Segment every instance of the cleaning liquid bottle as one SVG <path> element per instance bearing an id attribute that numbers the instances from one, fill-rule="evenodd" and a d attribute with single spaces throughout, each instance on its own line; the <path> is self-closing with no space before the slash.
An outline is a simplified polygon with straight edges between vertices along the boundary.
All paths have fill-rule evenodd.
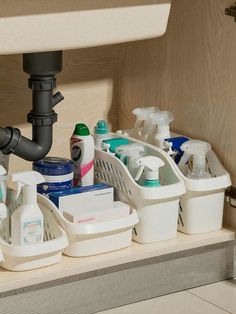
<path id="1" fill-rule="evenodd" d="M 8 210 L 5 204 L 6 200 L 6 175 L 6 171 L 4 167 L 0 165 L 0 230 L 2 230 L 2 235 L 5 236 L 9 233 L 9 223 Z"/>
<path id="2" fill-rule="evenodd" d="M 146 131 L 148 125 L 147 124 L 148 117 L 150 113 L 153 113 L 159 110 L 157 107 L 144 107 L 140 108 L 136 108 L 131 112 L 136 116 L 136 120 L 133 128 L 130 134 L 128 135 L 136 137 L 144 136 L 147 131 L 147 129 Z M 142 134 L 143 132 L 143 136 Z"/>
<path id="3" fill-rule="evenodd" d="M 172 113 L 168 111 L 159 111 L 161 112 L 152 113 L 149 115 L 150 123 L 153 125 L 157 126 L 156 132 L 153 137 L 153 140 L 149 140 L 154 143 L 153 144 L 162 149 L 166 148 L 165 147 L 164 143 L 165 139 L 170 138 L 170 129 L 169 125 L 174 119 L 174 117 Z"/>
<path id="4" fill-rule="evenodd" d="M 143 157 L 145 153 L 145 148 L 143 145 L 135 143 L 130 144 L 118 146 L 116 149 L 116 155 L 120 156 L 121 161 L 125 163 L 130 173 L 133 178 L 136 176 L 137 170 L 139 166 L 136 163 L 136 159 L 139 158 Z"/>
<path id="5" fill-rule="evenodd" d="M 13 174 L 11 177 L 12 182 L 17 182 L 17 194 L 16 198 L 18 198 L 22 188 L 23 200 L 22 205 L 17 208 L 13 213 L 11 217 L 11 240 L 12 244 L 17 245 L 22 245 L 35 244 L 43 242 L 44 226 L 44 220 L 43 215 L 37 203 L 37 185 L 45 181 L 44 177 L 39 173 L 35 171 L 26 171 Z"/>
<path id="6" fill-rule="evenodd" d="M 149 188 L 156 187 L 160 187 L 161 185 L 159 177 L 159 169 L 165 165 L 165 164 L 162 159 L 159 158 L 154 156 L 146 156 L 135 160 L 137 161 L 136 162 L 136 163 L 139 167 L 139 169 L 135 178 L 135 182 L 139 180 L 144 170 L 145 179 L 143 185 L 145 187 L 151 187 Z"/>
<path id="7" fill-rule="evenodd" d="M 178 165 L 179 168 L 183 173 L 185 176 L 187 172 L 187 175 L 187 177 L 191 179 L 205 179 L 210 178 L 212 177 L 210 173 L 206 171 L 206 155 L 211 149 L 211 145 L 208 143 L 204 141 L 198 140 L 190 140 L 181 145 L 181 149 L 184 153 Z M 193 155 L 193 163 L 191 171 L 188 174 L 187 171 L 188 169 L 186 166 L 186 164 L 189 160 Z"/>
<path id="8" fill-rule="evenodd" d="M 99 120 L 96 125 L 94 129 L 94 135 L 95 147 L 102 150 L 102 141 L 110 138 L 110 132 L 107 124 L 106 121 L 102 120 Z"/>
<path id="9" fill-rule="evenodd" d="M 80 123 L 75 126 L 74 132 L 70 140 L 71 158 L 73 162 L 74 172 L 74 186 L 88 186 L 94 184 L 94 139 L 86 125 L 82 123 Z"/>

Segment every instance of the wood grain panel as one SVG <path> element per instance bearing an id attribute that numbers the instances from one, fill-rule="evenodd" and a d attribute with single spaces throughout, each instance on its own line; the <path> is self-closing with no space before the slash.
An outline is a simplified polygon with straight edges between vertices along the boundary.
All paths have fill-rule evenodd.
<path id="1" fill-rule="evenodd" d="M 235 165 L 236 147 L 236 87 L 236 33 L 236 25 L 231 18 L 224 15 L 224 8 L 231 5 L 233 1 L 223 0 L 174 0 L 167 32 L 163 37 L 152 40 L 128 44 L 124 48 L 124 55 L 121 82 L 121 108 L 119 118 L 121 128 L 130 127 L 134 121 L 131 111 L 133 107 L 154 105 L 163 109 L 171 110 L 175 116 L 175 120 L 172 126 L 173 130 L 183 134 L 209 141 L 225 166 L 231 174 L 232 180 L 236 185 L 236 169 Z M 230 215 L 236 225 L 235 209 Z"/>

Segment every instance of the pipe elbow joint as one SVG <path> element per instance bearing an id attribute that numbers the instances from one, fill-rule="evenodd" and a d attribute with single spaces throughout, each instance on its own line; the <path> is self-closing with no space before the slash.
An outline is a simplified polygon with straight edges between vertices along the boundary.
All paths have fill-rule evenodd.
<path id="1" fill-rule="evenodd" d="M 5 147 L 1 149 L 4 154 L 8 154 L 12 153 L 26 160 L 31 161 L 36 161 L 41 159 L 47 155 L 52 145 L 52 126 L 37 129 L 38 133 L 34 136 L 33 141 L 21 135 L 20 129 L 9 127 L 5 128 L 7 133 L 11 132 L 11 137 L 9 143 Z"/>

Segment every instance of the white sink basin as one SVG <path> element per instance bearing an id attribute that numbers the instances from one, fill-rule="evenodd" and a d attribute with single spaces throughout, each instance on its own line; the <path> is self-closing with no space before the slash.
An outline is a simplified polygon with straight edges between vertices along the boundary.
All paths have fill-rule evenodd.
<path id="1" fill-rule="evenodd" d="M 1 2 L 0 23 L 0 54 L 13 54 L 17 53 L 72 49 L 118 43 L 157 37 L 165 34 L 172 0 L 45 0 L 41 1 L 23 0 L 6 0 Z"/>

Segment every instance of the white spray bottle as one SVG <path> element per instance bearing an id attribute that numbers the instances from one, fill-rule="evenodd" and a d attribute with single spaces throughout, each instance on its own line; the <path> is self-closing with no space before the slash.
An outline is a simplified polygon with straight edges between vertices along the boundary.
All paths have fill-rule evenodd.
<path id="1" fill-rule="evenodd" d="M 170 129 L 169 125 L 174 119 L 174 117 L 172 113 L 168 111 L 159 111 L 161 112 L 151 113 L 149 116 L 150 121 L 152 125 L 156 125 L 157 127 L 156 134 L 154 134 L 154 144 L 158 147 L 162 149 L 166 148 L 165 147 L 164 143 L 165 139 L 170 138 Z"/>
<path id="2" fill-rule="evenodd" d="M 43 242 L 44 226 L 44 222 L 43 215 L 37 203 L 37 184 L 43 183 L 45 180 L 43 176 L 39 173 L 35 171 L 26 171 L 13 174 L 10 179 L 14 182 L 17 182 L 17 199 L 22 189 L 23 197 L 22 205 L 17 208 L 13 213 L 11 217 L 11 240 L 12 244 L 17 245 L 21 245 L 34 244 Z"/>
<path id="3" fill-rule="evenodd" d="M 146 156 L 135 160 L 137 161 L 136 162 L 136 163 L 139 167 L 139 169 L 135 178 L 135 182 L 139 180 L 144 170 L 145 178 L 145 180 L 143 184 L 144 187 L 151 187 L 149 188 L 155 187 L 159 187 L 161 186 L 159 178 L 159 168 L 164 166 L 165 164 L 162 159 L 159 158 L 154 156 Z"/>
<path id="4" fill-rule="evenodd" d="M 181 145 L 181 149 L 184 153 L 178 165 L 179 169 L 183 172 L 184 175 L 186 175 L 187 169 L 186 164 L 193 155 L 193 164 L 192 169 L 188 174 L 187 172 L 187 177 L 191 179 L 200 179 L 211 178 L 211 174 L 210 173 L 206 171 L 206 155 L 211 149 L 211 145 L 208 143 L 204 141 L 198 140 L 190 140 Z"/>
<path id="5" fill-rule="evenodd" d="M 136 163 L 136 159 L 141 157 L 144 156 L 145 151 L 145 147 L 143 145 L 135 143 L 131 143 L 133 144 L 123 145 L 121 145 L 116 148 L 116 154 L 121 156 L 120 157 L 121 161 L 125 163 L 132 177 L 135 177 L 137 170 L 139 166 Z"/>
<path id="6" fill-rule="evenodd" d="M 144 137 L 147 132 L 148 132 L 149 128 L 148 121 L 148 117 L 150 113 L 153 113 L 160 110 L 156 107 L 143 107 L 141 108 L 135 108 L 132 112 L 136 117 L 136 121 L 134 125 L 132 134 L 128 134 L 131 136 L 139 137 L 140 136 Z"/>

